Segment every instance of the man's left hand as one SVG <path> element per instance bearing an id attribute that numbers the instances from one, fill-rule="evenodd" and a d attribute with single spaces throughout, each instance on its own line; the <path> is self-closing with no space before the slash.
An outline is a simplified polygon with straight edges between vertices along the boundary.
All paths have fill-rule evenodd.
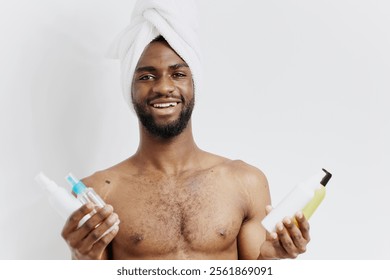
<path id="1" fill-rule="evenodd" d="M 310 228 L 309 224 L 302 212 L 298 212 L 294 218 L 287 217 L 276 225 L 276 232 L 272 232 L 271 234 L 267 233 L 266 241 L 261 245 L 260 258 L 265 259 L 295 258 L 306 251 L 306 247 L 310 240 L 309 228 Z M 271 206 L 267 206 L 266 210 L 268 214 L 272 210 Z"/>

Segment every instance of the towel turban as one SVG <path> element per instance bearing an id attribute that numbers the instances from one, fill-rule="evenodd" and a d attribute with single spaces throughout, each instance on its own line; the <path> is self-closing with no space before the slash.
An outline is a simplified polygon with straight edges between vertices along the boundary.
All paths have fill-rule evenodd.
<path id="1" fill-rule="evenodd" d="M 197 8 L 193 0 L 138 0 L 135 5 L 131 18 L 130 24 L 118 35 L 109 51 L 109 57 L 119 59 L 121 63 L 121 81 L 123 94 L 126 101 L 132 109 L 131 88 L 134 72 L 138 62 L 146 46 L 158 36 L 162 35 L 171 47 L 189 66 L 192 74 L 195 92 L 198 92 L 201 87 L 201 60 L 200 47 L 198 33 L 199 26 L 198 21 Z"/>

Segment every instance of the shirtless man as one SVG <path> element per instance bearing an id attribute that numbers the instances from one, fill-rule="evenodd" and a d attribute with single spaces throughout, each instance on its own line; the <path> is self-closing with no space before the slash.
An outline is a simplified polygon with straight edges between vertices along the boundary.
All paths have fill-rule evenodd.
<path id="1" fill-rule="evenodd" d="M 278 224 L 277 233 L 267 234 L 260 222 L 269 210 L 270 195 L 266 178 L 260 170 L 241 161 L 227 159 L 204 151 L 197 147 L 193 137 L 191 125 L 191 114 L 194 104 L 194 87 L 190 68 L 161 36 L 146 47 L 137 65 L 132 84 L 132 100 L 139 120 L 140 142 L 137 152 L 126 160 L 106 170 L 98 172 L 83 180 L 86 185 L 95 189 L 108 205 L 100 209 L 81 227 L 77 228 L 80 219 L 92 210 L 93 206 L 89 204 L 83 206 L 71 215 L 63 229 L 62 236 L 68 243 L 74 259 L 260 259 L 293 258 L 304 252 L 309 241 L 309 224 L 301 213 L 297 213 L 298 227 L 288 217 Z M 115 223 L 120 219 L 120 226 L 99 240 L 102 234 Z"/>

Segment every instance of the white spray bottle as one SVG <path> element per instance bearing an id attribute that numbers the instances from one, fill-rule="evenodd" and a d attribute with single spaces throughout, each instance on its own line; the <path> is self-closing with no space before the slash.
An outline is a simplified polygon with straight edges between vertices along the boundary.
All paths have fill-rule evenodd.
<path id="1" fill-rule="evenodd" d="M 45 191 L 48 197 L 50 203 L 53 208 L 58 212 L 61 217 L 65 220 L 75 211 L 88 202 L 94 203 L 96 207 L 100 208 L 105 206 L 105 203 L 95 191 L 91 188 L 87 188 L 81 181 L 77 179 L 70 173 L 66 178 L 70 185 L 72 186 L 72 190 L 78 198 L 75 197 L 69 192 L 63 188 L 58 186 L 55 182 L 51 180 L 41 172 L 34 178 L 37 182 Z M 82 226 L 96 211 L 95 209 L 90 213 L 85 215 L 79 222 L 78 227 Z M 104 237 L 107 234 L 113 230 L 120 223 L 117 222 L 103 234 L 100 238 Z"/>
<path id="2" fill-rule="evenodd" d="M 262 224 L 268 232 L 273 232 L 277 223 L 282 221 L 284 217 L 294 217 L 295 213 L 301 210 L 308 220 L 322 201 L 324 199 L 326 190 L 325 186 L 333 175 L 324 169 L 321 170 L 323 171 L 311 177 L 307 180 L 298 184 L 270 213 L 262 220 Z"/>
<path id="3" fill-rule="evenodd" d="M 76 210 L 81 207 L 82 203 L 72 196 L 68 191 L 63 188 L 59 186 L 53 181 L 51 180 L 41 172 L 35 177 L 36 182 L 40 185 L 47 195 L 50 203 L 52 207 L 56 210 L 61 217 L 65 220 Z"/>

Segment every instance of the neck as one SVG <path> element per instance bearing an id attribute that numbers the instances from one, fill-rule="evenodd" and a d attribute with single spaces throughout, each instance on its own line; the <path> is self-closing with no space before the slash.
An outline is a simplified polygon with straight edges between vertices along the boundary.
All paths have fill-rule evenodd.
<path id="1" fill-rule="evenodd" d="M 134 156 L 134 159 L 136 159 L 144 169 L 162 172 L 168 175 L 176 175 L 190 168 L 193 168 L 197 161 L 200 150 L 195 143 L 192 132 L 191 120 L 184 131 L 178 136 L 168 139 L 160 138 L 150 134 L 140 123 L 140 143 L 137 151 Z"/>

